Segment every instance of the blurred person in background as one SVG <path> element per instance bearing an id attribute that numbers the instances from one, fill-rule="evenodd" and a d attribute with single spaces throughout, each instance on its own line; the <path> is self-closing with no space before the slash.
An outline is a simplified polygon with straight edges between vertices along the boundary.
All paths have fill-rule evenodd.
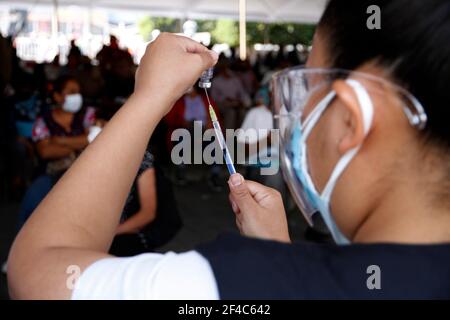
<path id="1" fill-rule="evenodd" d="M 11 167 L 15 178 L 14 185 L 24 188 L 29 185 L 33 177 L 33 173 L 37 159 L 36 151 L 32 139 L 33 126 L 39 116 L 45 109 L 45 102 L 43 94 L 39 92 L 37 84 L 38 81 L 35 76 L 27 73 L 20 73 L 16 81 L 21 84 L 16 86 L 14 97 L 14 118 L 16 133 L 16 137 L 14 143 L 14 147 L 11 153 L 12 163 Z"/>
<path id="2" fill-rule="evenodd" d="M 88 145 L 87 134 L 89 129 L 95 122 L 95 109 L 91 107 L 83 107 L 83 98 L 80 92 L 80 84 L 75 78 L 68 76 L 63 76 L 54 83 L 52 96 L 54 104 L 51 108 L 46 109 L 36 120 L 33 126 L 32 133 L 32 139 L 35 143 L 38 156 L 42 161 L 44 174 L 39 176 L 32 184 L 27 191 L 22 202 L 19 214 L 19 226 L 23 225 L 35 208 L 50 190 L 63 173 L 70 167 L 80 153 Z"/>
<path id="3" fill-rule="evenodd" d="M 62 68 L 60 64 L 60 56 L 59 54 L 55 56 L 55 58 L 51 61 L 53 62 L 48 63 L 44 66 L 44 70 L 46 78 L 47 81 L 52 82 L 56 81 L 60 76 L 61 74 L 61 70 Z"/>
<path id="4" fill-rule="evenodd" d="M 99 66 L 94 66 L 89 58 L 84 55 L 81 60 L 82 65 L 81 70 L 77 73 L 76 77 L 79 82 L 80 86 L 80 91 L 86 104 L 97 105 L 101 104 L 101 97 L 105 94 L 104 90 L 105 82 L 103 75 L 101 74 L 101 70 Z"/>
<path id="5" fill-rule="evenodd" d="M 205 93 L 203 89 L 199 89 L 198 82 L 188 90 L 174 105 L 170 112 L 165 116 L 164 121 L 167 125 L 167 140 L 169 147 L 167 148 L 171 151 L 174 146 L 174 143 L 171 138 L 174 131 L 181 128 L 189 130 L 191 134 L 191 137 L 194 137 L 194 122 L 202 122 L 202 135 L 205 130 L 213 128 L 209 113 L 209 104 Z M 221 167 L 217 165 L 211 165 L 208 180 L 209 186 L 215 191 L 221 191 L 222 187 L 220 183 L 220 179 Z M 180 185 L 186 185 L 187 181 L 186 174 L 187 168 L 186 164 L 175 165 L 175 182 Z M 215 101 L 211 98 L 211 104 L 219 118 L 220 114 L 215 106 Z M 191 144 L 193 150 L 194 142 L 192 138 Z M 218 121 L 222 121 L 220 117 Z M 178 142 L 183 144 L 183 141 Z"/>
<path id="6" fill-rule="evenodd" d="M 96 57 L 99 63 L 100 68 L 101 66 L 102 73 L 108 73 L 112 68 L 112 64 L 113 64 L 116 57 L 121 54 L 121 50 L 122 51 L 119 47 L 119 45 L 117 37 L 113 35 L 110 36 L 110 41 L 109 45 L 106 45 L 106 43 L 98 53 Z"/>
<path id="7" fill-rule="evenodd" d="M 76 45 L 76 40 L 74 39 L 73 38 L 70 42 L 69 56 L 73 56 L 77 57 L 81 59 L 82 55 L 81 49 Z"/>
<path id="8" fill-rule="evenodd" d="M 258 87 L 258 82 L 249 60 L 248 59 L 243 61 L 242 60 L 238 60 L 234 63 L 234 67 L 236 74 L 239 78 L 244 89 L 248 97 L 253 98 L 254 95 Z"/>
<path id="9" fill-rule="evenodd" d="M 281 172 L 278 170 L 279 166 L 278 144 L 277 137 L 272 141 L 271 129 L 274 129 L 273 119 L 273 115 L 270 109 L 270 95 L 268 86 L 264 86 L 259 89 L 255 96 L 255 106 L 248 111 L 241 126 L 242 131 L 239 131 L 237 138 L 238 143 L 245 144 L 248 157 L 246 161 L 246 177 L 250 180 L 256 181 L 277 190 L 283 194 L 287 191 Z M 278 173 L 274 175 L 261 175 L 261 168 L 274 168 Z M 249 130 L 255 132 L 257 135 L 249 134 Z M 253 149 L 254 154 L 250 154 Z M 249 145 L 255 146 L 253 148 Z"/>
<path id="10" fill-rule="evenodd" d="M 134 84 L 134 78 L 135 66 L 131 54 L 125 49 L 121 49 L 119 46 L 119 42 L 116 36 L 110 35 L 110 45 L 104 45 L 96 57 L 99 63 L 99 66 L 105 81 L 105 92 L 108 96 L 117 98 L 118 97 L 122 98 L 122 102 L 133 92 Z"/>
<path id="11" fill-rule="evenodd" d="M 215 101 L 220 112 L 223 118 L 224 129 L 236 129 L 241 123 L 246 107 L 250 105 L 250 98 L 238 76 L 230 70 L 230 63 L 225 59 L 221 60 L 215 68 L 215 75 L 212 82 L 211 92 L 211 96 Z"/>
<path id="12" fill-rule="evenodd" d="M 69 53 L 67 57 L 67 64 L 63 66 L 62 67 L 59 74 L 61 76 L 76 77 L 81 69 L 82 67 L 82 55 L 77 53 L 77 51 L 76 51 Z"/>

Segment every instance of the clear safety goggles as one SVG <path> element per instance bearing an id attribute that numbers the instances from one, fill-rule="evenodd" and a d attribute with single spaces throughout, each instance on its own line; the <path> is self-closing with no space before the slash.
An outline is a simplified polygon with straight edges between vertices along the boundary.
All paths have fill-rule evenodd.
<path id="1" fill-rule="evenodd" d="M 420 130 L 425 129 L 427 122 L 427 116 L 420 102 L 406 90 L 382 78 L 365 73 L 335 69 L 310 69 L 298 67 L 280 71 L 273 76 L 272 83 L 272 106 L 275 128 L 279 130 L 281 167 L 286 182 L 296 203 L 310 225 L 314 225 L 312 217 L 317 210 L 308 202 L 308 195 L 295 173 L 293 166 L 292 134 L 296 125 L 307 126 L 308 116 L 318 105 L 324 106 L 323 101 L 329 99 L 325 106 L 331 106 L 336 97 L 332 93 L 332 83 L 339 79 L 352 79 L 357 81 L 365 87 L 370 97 L 375 104 L 378 95 L 384 99 L 394 99 L 388 104 L 401 108 L 412 126 Z"/>

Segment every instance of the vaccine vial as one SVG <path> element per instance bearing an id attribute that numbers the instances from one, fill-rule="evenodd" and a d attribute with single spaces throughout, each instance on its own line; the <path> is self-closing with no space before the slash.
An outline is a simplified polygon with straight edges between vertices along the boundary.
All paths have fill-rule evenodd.
<path id="1" fill-rule="evenodd" d="M 199 87 L 202 88 L 207 89 L 211 87 L 211 82 L 213 75 L 213 68 L 210 68 L 208 69 L 202 73 L 201 78 L 200 76 Z"/>

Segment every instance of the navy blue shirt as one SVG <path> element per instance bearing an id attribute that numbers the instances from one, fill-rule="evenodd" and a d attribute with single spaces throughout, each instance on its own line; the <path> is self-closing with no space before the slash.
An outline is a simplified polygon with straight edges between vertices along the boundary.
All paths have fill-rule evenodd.
<path id="1" fill-rule="evenodd" d="M 360 244 L 345 246 L 309 244 L 304 243 L 288 244 L 244 238 L 237 235 L 227 234 L 210 243 L 201 246 L 196 250 L 210 262 L 216 279 L 221 299 L 450 299 L 450 244 L 434 245 Z M 380 289 L 373 288 L 373 284 L 379 284 Z M 374 270 L 372 266 L 379 268 L 379 272 Z M 378 276 L 379 283 L 374 280 Z"/>

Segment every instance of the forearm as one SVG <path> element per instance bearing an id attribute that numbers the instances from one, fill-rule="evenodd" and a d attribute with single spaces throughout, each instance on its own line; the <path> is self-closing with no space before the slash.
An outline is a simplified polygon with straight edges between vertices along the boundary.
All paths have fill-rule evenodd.
<path id="1" fill-rule="evenodd" d="M 41 158 L 46 160 L 50 160 L 63 158 L 68 156 L 72 154 L 74 152 L 73 149 L 57 144 L 51 143 L 43 147 L 39 148 L 38 147 L 38 152 Z"/>
<path id="2" fill-rule="evenodd" d="M 154 210 L 148 211 L 140 211 L 135 214 L 126 220 L 118 226 L 117 231 L 117 235 L 131 233 L 135 233 L 141 230 L 155 219 L 156 213 L 156 208 L 152 209 Z"/>
<path id="3" fill-rule="evenodd" d="M 55 230 L 55 223 L 58 223 L 58 230 L 69 229 L 74 226 L 83 228 L 91 236 L 89 248 L 106 251 L 114 234 L 125 201 L 143 157 L 144 152 L 152 132 L 162 115 L 156 111 L 164 109 L 157 106 L 148 105 L 148 100 L 157 103 L 166 103 L 156 96 L 145 100 L 133 95 L 124 106 L 103 130 L 101 135 L 82 153 L 78 159 L 36 210 L 30 226 L 38 229 L 45 235 L 45 229 L 52 227 L 51 231 Z M 75 231 L 74 238 L 66 236 L 68 245 L 83 244 L 82 239 L 77 239 L 79 233 Z M 57 246 L 66 245 L 58 238 Z"/>
<path id="4" fill-rule="evenodd" d="M 62 251 L 58 254 L 51 248 L 72 248 L 80 251 L 106 253 L 115 234 L 122 208 L 136 174 L 152 131 L 163 115 L 156 110 L 168 109 L 159 105 L 168 103 L 149 93 L 150 99 L 133 96 L 109 123 L 98 138 L 86 149 L 38 207 L 19 234 L 11 250 L 10 265 L 13 272 L 9 277 L 15 280 L 10 286 L 13 291 L 20 292 L 22 278 L 28 279 L 30 284 L 41 281 L 41 275 L 24 269 L 37 259 L 41 261 L 44 272 L 50 272 L 54 269 L 61 270 L 72 264 L 82 264 L 86 260 L 81 253 L 72 257 Z M 55 284 L 54 289 L 66 293 L 65 282 Z M 147 101 L 152 101 L 153 105 L 149 105 Z"/>
<path id="5" fill-rule="evenodd" d="M 63 137 L 57 142 L 64 146 L 74 150 L 77 151 L 83 150 L 88 144 L 87 136 L 88 135 L 84 134 L 83 135 L 72 137 Z"/>

